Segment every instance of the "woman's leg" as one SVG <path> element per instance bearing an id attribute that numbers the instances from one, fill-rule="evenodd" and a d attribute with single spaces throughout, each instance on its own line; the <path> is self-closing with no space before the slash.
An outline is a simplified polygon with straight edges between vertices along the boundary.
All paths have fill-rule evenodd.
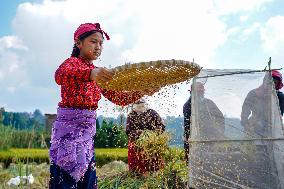
<path id="1" fill-rule="evenodd" d="M 76 183 L 75 179 L 74 179 L 65 171 L 60 168 L 60 167 L 53 163 L 50 166 L 50 176 L 49 189 L 96 189 L 98 188 L 97 183 L 96 169 L 96 165 L 95 158 L 93 157 L 86 172 L 84 176 L 81 180 Z"/>

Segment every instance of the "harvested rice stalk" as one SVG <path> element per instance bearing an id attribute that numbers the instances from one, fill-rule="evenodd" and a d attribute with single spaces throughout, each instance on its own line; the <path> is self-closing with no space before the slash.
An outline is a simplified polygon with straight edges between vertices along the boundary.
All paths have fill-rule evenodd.
<path id="1" fill-rule="evenodd" d="M 150 161 L 156 158 L 164 157 L 169 148 L 168 149 L 168 145 L 170 138 L 170 134 L 167 132 L 160 133 L 158 132 L 148 130 L 144 130 L 146 131 L 143 131 L 139 138 L 137 139 L 135 143 L 136 143 L 137 150 L 139 150 L 143 155 L 145 159 Z"/>

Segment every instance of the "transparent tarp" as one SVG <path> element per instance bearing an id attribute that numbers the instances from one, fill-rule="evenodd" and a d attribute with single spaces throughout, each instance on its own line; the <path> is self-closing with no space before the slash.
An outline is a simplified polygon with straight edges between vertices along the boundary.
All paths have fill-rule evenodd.
<path id="1" fill-rule="evenodd" d="M 224 189 L 229 188 L 246 189 L 250 188 L 265 189 L 284 189 L 284 143 L 282 118 L 278 104 L 278 99 L 271 76 L 269 72 L 256 72 L 225 75 L 229 73 L 248 72 L 250 70 L 203 70 L 200 75 L 215 75 L 214 77 L 200 78 L 193 79 L 193 85 L 191 103 L 192 112 L 191 117 L 191 131 L 189 161 L 189 187 L 201 189 L 204 188 L 213 188 Z"/>

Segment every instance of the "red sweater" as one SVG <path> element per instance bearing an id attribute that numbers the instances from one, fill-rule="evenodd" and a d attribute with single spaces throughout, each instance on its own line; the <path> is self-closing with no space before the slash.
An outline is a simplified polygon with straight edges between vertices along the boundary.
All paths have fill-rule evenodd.
<path id="1" fill-rule="evenodd" d="M 112 102 L 118 105 L 123 106 L 130 104 L 141 98 L 141 94 L 138 92 L 131 93 L 127 92 L 116 91 L 106 90 L 99 87 L 95 81 L 90 80 L 90 76 L 92 69 L 96 68 L 93 64 L 81 57 L 70 57 L 61 64 L 55 73 L 55 80 L 57 84 L 61 86 L 61 96 L 62 100 L 58 103 L 59 107 L 66 108 L 68 107 L 78 109 L 97 109 L 98 105 L 98 102 L 101 98 L 101 93 L 108 99 Z"/>

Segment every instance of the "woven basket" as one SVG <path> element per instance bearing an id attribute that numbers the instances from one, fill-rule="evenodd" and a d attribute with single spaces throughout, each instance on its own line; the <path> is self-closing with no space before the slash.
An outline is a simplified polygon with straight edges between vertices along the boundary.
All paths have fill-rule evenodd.
<path id="1" fill-rule="evenodd" d="M 187 61 L 179 60 L 158 60 L 156 61 L 144 62 L 132 64 L 127 64 L 111 69 L 115 74 L 113 80 L 106 84 L 98 83 L 101 87 L 109 90 L 126 91 L 133 91 L 157 88 L 163 87 L 167 85 L 171 85 L 188 80 L 199 74 L 201 68 L 198 64 Z"/>

